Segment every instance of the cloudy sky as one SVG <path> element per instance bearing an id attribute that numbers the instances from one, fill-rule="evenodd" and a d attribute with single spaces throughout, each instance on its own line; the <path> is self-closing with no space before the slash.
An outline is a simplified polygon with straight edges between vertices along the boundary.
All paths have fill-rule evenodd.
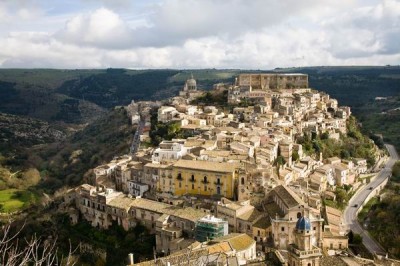
<path id="1" fill-rule="evenodd" d="M 0 68 L 100 68 L 113 67 L 138 68 L 216 68 L 269 69 L 277 67 L 328 65 L 398 65 L 400 61 L 400 0 L 101 0 L 0 0 Z"/>

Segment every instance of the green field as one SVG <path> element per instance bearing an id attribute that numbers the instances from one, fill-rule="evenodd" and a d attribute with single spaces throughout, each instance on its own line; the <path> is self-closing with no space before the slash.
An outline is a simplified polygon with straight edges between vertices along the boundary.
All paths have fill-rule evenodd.
<path id="1" fill-rule="evenodd" d="M 11 189 L 7 189 L 5 190 L 1 190 L 0 193 L 0 212 L 4 212 L 9 213 L 22 209 L 29 206 L 30 204 L 35 202 L 37 198 L 36 197 L 32 192 L 25 190 Z"/>

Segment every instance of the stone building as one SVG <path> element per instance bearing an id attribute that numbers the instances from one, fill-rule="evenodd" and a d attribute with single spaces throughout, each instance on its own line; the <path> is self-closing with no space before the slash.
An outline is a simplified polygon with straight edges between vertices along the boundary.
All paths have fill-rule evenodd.
<path id="1" fill-rule="evenodd" d="M 280 89 L 303 88 L 308 88 L 308 75 L 304 74 L 292 73 L 279 74 L 273 73 L 264 73 L 262 74 L 240 74 L 237 78 L 236 85 L 240 87 L 249 87 L 250 91 L 255 90 L 271 90 Z"/>
<path id="2" fill-rule="evenodd" d="M 186 194 L 197 195 L 222 197 L 233 198 L 235 197 L 235 188 L 237 187 L 236 170 L 239 166 L 235 163 L 214 162 L 206 161 L 180 160 L 173 164 L 173 177 L 175 180 L 175 195 L 181 196 Z"/>
<path id="3" fill-rule="evenodd" d="M 288 265 L 293 266 L 319 266 L 322 255 L 321 249 L 313 244 L 311 231 L 312 227 L 310 220 L 306 217 L 302 216 L 297 220 L 294 235 L 294 243 L 289 245 L 288 254 Z"/>

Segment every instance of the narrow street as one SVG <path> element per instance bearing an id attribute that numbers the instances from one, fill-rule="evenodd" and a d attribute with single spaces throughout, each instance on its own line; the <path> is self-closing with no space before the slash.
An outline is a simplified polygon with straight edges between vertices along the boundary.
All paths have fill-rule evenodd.
<path id="1" fill-rule="evenodd" d="M 140 145 L 140 135 L 142 134 L 145 123 L 146 122 L 142 119 L 141 119 L 137 127 L 135 134 L 134 134 L 131 146 L 130 151 L 131 154 L 135 154 L 137 151 Z"/>
<path id="2" fill-rule="evenodd" d="M 399 158 L 397 153 L 393 145 L 385 144 L 390 156 L 384 167 L 378 174 L 375 179 L 368 184 L 364 186 L 350 199 L 349 203 L 344 212 L 344 221 L 349 227 L 353 232 L 361 235 L 365 246 L 372 254 L 377 253 L 386 253 L 374 239 L 369 235 L 367 231 L 362 228 L 358 221 L 357 216 L 357 212 L 361 207 L 362 203 L 366 200 L 369 194 L 384 181 L 386 177 L 391 175 L 393 165 Z"/>

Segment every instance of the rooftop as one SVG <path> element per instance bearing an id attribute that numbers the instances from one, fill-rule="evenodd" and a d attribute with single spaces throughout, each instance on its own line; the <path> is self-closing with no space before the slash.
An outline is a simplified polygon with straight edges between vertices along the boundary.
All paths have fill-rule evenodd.
<path id="1" fill-rule="evenodd" d="M 220 237 L 216 238 L 209 242 L 209 244 L 216 243 L 228 242 L 232 248 L 236 250 L 237 251 L 242 251 L 248 249 L 251 245 L 255 243 L 255 241 L 251 237 L 246 234 L 234 233 L 232 233 L 225 236 Z"/>
<path id="2" fill-rule="evenodd" d="M 285 186 L 281 185 L 279 185 L 273 189 L 277 195 L 285 204 L 288 208 L 297 207 L 295 206 L 301 205 L 305 206 L 305 202 L 294 192 L 289 188 Z"/>
<path id="3" fill-rule="evenodd" d="M 142 209 L 164 214 L 168 214 L 195 222 L 202 218 L 206 215 L 202 210 L 198 210 L 190 207 L 185 208 L 174 206 L 164 203 L 146 199 L 142 198 L 137 198 L 133 200 L 131 207 Z"/>
<path id="4" fill-rule="evenodd" d="M 174 165 L 174 167 L 179 168 L 184 168 L 188 169 L 199 170 L 217 172 L 231 173 L 235 171 L 235 169 L 239 167 L 239 165 L 234 163 L 212 162 L 208 161 L 204 161 L 182 160 L 178 160 Z"/>
<path id="5" fill-rule="evenodd" d="M 133 203 L 134 200 L 133 199 L 126 196 L 126 195 L 120 194 L 122 195 L 119 195 L 108 202 L 107 201 L 107 206 L 123 209 L 128 210 Z"/>

